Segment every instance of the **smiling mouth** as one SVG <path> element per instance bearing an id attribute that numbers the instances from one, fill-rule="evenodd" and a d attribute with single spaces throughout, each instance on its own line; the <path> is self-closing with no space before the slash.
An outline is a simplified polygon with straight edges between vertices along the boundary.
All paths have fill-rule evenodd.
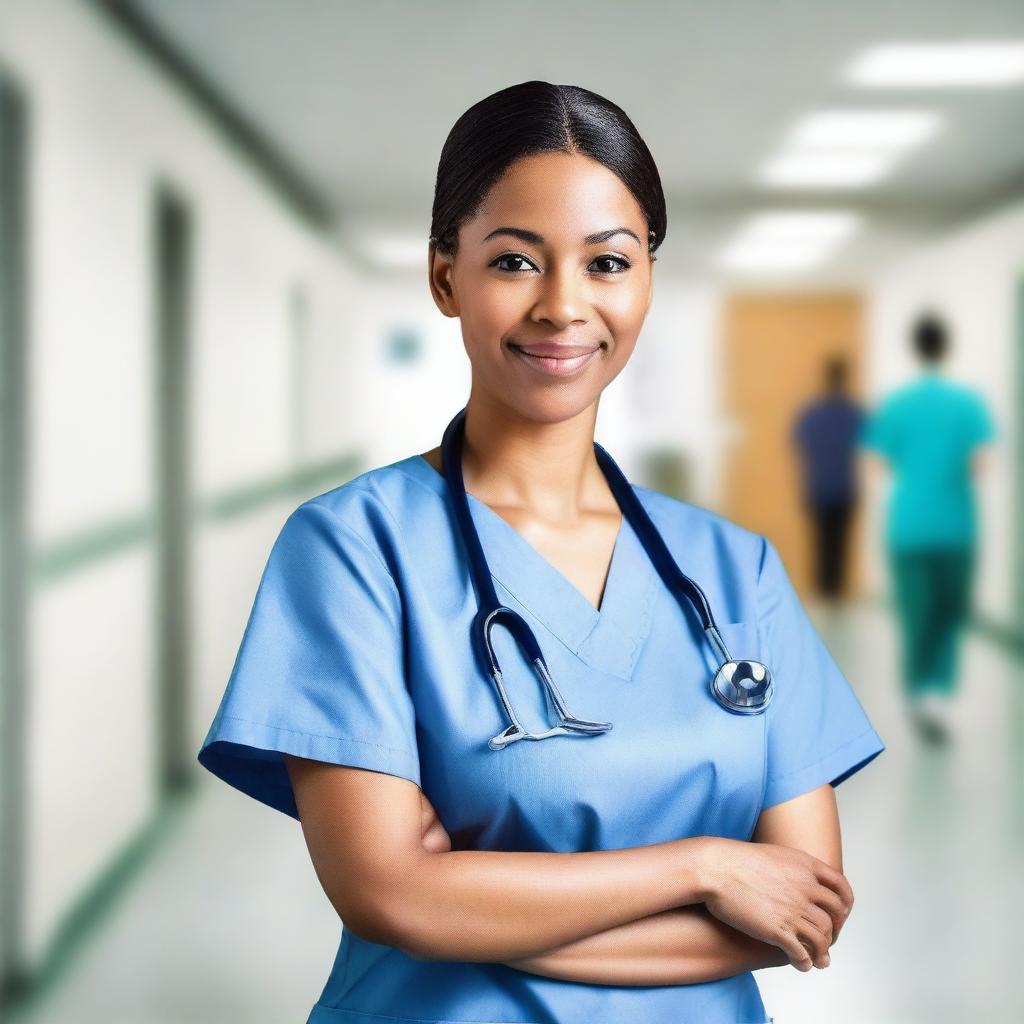
<path id="1" fill-rule="evenodd" d="M 509 342 L 509 348 L 513 350 L 517 357 L 534 369 L 547 375 L 559 377 L 573 374 L 588 364 L 602 350 L 600 345 L 591 350 L 580 354 L 569 356 L 544 355 L 532 354 L 514 343 Z"/>

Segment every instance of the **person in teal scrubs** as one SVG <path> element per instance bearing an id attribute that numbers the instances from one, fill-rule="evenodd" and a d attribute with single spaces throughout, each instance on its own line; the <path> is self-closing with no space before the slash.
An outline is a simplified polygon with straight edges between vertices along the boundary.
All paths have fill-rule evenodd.
<path id="1" fill-rule="evenodd" d="M 946 379 L 939 371 L 949 346 L 949 330 L 944 320 L 933 314 L 923 314 L 912 327 L 912 342 L 924 368 L 918 380 L 891 393 L 865 423 L 862 446 L 886 459 L 895 474 L 888 506 L 885 534 L 902 634 L 902 680 L 906 705 L 923 738 L 940 742 L 949 738 L 948 700 L 954 695 L 959 640 L 968 614 L 978 532 L 972 474 L 978 464 L 978 447 L 994 439 L 994 427 L 984 400 L 975 391 Z"/>
<path id="2" fill-rule="evenodd" d="M 772 542 L 716 514 L 637 484 L 630 484 L 681 569 L 702 585 L 730 651 L 770 666 L 775 694 L 759 714 L 730 713 L 710 692 L 717 661 L 694 614 L 672 597 L 611 493 L 595 458 L 594 435 L 599 395 L 628 361 L 651 301 L 654 252 L 666 232 L 666 208 L 653 158 L 624 112 L 600 96 L 578 87 L 528 81 L 483 99 L 457 121 L 441 154 L 429 248 L 431 293 L 443 315 L 458 316 L 472 369 L 463 458 L 470 511 L 499 597 L 529 622 L 566 703 L 583 718 L 614 723 L 611 731 L 489 746 L 509 722 L 471 639 L 479 600 L 436 449 L 379 465 L 296 506 L 273 544 L 223 697 L 198 756 L 201 765 L 241 792 L 302 823 L 319 877 L 339 906 L 351 886 L 371 884 L 356 868 L 365 854 L 386 864 L 387 916 L 346 921 L 332 970 L 307 1020 L 313 1024 L 622 1024 L 768 1024 L 754 968 L 828 966 L 828 947 L 849 914 L 853 896 L 842 870 L 833 790 L 885 750 L 857 695 L 811 625 Z M 492 635 L 515 710 L 533 732 L 550 722 L 543 689 L 507 630 Z M 401 838 L 420 826 L 424 807 L 424 855 Z M 354 778 L 363 800 L 344 803 Z M 680 887 L 707 899 L 674 899 Z M 657 908 L 626 912 L 650 897 Z"/>

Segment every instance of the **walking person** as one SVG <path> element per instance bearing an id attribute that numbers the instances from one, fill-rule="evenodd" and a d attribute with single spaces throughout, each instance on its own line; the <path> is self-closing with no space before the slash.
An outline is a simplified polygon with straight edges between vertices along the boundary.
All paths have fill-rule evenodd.
<path id="1" fill-rule="evenodd" d="M 864 418 L 863 408 L 847 391 L 848 365 L 844 359 L 835 356 L 825 364 L 825 394 L 806 406 L 794 424 L 792 437 L 800 453 L 805 503 L 812 519 L 815 538 L 816 578 L 818 593 L 832 604 L 843 594 L 847 557 L 849 528 L 858 497 L 855 467 L 855 453 Z"/>
<path id="2" fill-rule="evenodd" d="M 934 314 L 920 316 L 912 327 L 912 343 L 924 369 L 919 378 L 889 395 L 866 423 L 862 439 L 865 448 L 882 456 L 895 474 L 889 502 L 885 536 L 902 636 L 902 681 L 911 721 L 925 741 L 944 743 L 950 735 L 949 703 L 956 690 L 956 669 L 960 637 L 968 614 L 977 538 L 976 513 L 972 477 L 979 469 L 978 447 L 994 438 L 995 430 L 984 400 L 973 391 L 946 378 L 940 371 L 950 343 L 948 324 Z"/>

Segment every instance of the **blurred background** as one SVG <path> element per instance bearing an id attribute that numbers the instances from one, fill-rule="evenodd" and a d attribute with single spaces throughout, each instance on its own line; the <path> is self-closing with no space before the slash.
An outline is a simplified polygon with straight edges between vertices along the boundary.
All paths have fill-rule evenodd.
<path id="1" fill-rule="evenodd" d="M 531 77 L 589 87 L 624 107 L 655 154 L 669 202 L 669 229 L 655 269 L 655 300 L 632 361 L 603 396 L 597 433 L 632 479 L 724 514 L 774 540 L 818 627 L 888 747 L 875 764 L 838 788 L 846 867 L 858 904 L 826 971 L 765 970 L 757 978 L 776 1022 L 1024 1021 L 1017 965 L 1024 897 L 1024 710 L 1022 698 L 1024 539 L 1021 401 L 1024 386 L 1024 8 L 1018 0 L 864 0 L 498 4 L 254 0 L 0 0 L 0 798 L 0 980 L 8 1019 L 52 1024 L 303 1021 L 329 973 L 341 925 L 318 884 L 299 827 L 207 776 L 194 760 L 224 689 L 271 542 L 296 504 L 372 467 L 432 448 L 468 394 L 469 374 L 457 323 L 439 315 L 426 287 L 427 240 L 436 160 L 451 124 L 478 98 Z"/>

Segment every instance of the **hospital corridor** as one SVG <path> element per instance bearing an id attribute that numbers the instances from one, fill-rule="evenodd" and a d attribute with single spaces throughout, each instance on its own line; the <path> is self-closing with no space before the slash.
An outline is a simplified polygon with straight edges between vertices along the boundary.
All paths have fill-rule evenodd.
<path id="1" fill-rule="evenodd" d="M 534 813 L 582 830 L 590 849 L 626 847 L 597 809 L 658 815 L 638 837 L 691 828 L 682 811 L 693 802 L 722 837 L 747 813 L 832 780 L 854 908 L 823 969 L 774 966 L 696 986 L 685 1023 L 882 1024 L 1013 1024 L 1024 1019 L 1017 969 L 1024 930 L 1024 81 L 1024 5 L 1001 0 L 669 2 L 476 4 L 468 0 L 288 3 L 283 0 L 0 0 L 0 1021 L 9 1024 L 541 1024 L 660 1024 L 641 988 L 530 977 L 503 963 L 428 964 L 348 932 L 319 880 L 280 753 L 304 753 L 422 782 L 457 845 L 513 836 L 510 848 L 568 850 L 572 833 L 539 834 L 514 784 L 545 776 Z M 467 505 L 491 562 L 480 567 L 449 502 L 457 483 L 426 459 L 462 407 L 524 411 L 522 382 L 564 400 L 597 372 L 486 339 L 530 295 L 512 340 L 569 310 L 580 335 L 624 322 L 641 238 L 607 230 L 586 259 L 614 259 L 622 274 L 537 272 L 557 242 L 557 222 L 514 225 L 488 254 L 522 267 L 467 269 L 457 317 L 435 287 L 450 180 L 470 199 L 454 266 L 480 259 L 464 225 L 551 194 L 598 238 L 603 181 L 645 215 L 663 189 L 666 219 L 651 218 L 651 301 L 637 339 L 601 395 L 593 434 L 633 485 L 700 597 L 673 602 L 647 533 L 624 505 L 601 606 L 476 494 Z M 620 725 L 611 735 L 490 747 L 491 772 L 427 761 L 445 722 L 469 713 L 481 749 L 506 721 L 486 670 L 474 677 L 465 628 L 488 591 L 528 618 L 574 713 Z M 520 188 L 510 168 L 475 194 L 479 165 L 512 151 L 516 117 L 493 115 L 507 135 L 458 152 L 499 91 L 525 82 L 522 97 L 557 95 L 559 131 L 589 115 L 575 151 L 532 136 L 511 168 L 596 167 L 572 197 L 559 187 Z M 484 977 L 495 995 L 456 1004 L 410 990 L 390 1005 L 380 986 L 433 971 L 450 987 Z M 593 141 L 627 115 L 658 169 L 657 189 L 622 189 L 643 161 Z M 543 714 L 547 670 L 519 666 L 501 634 L 501 662 L 514 707 Z M 720 681 L 758 680 L 765 661 L 776 706 L 727 715 Z M 544 759 L 605 743 L 611 780 Z M 307 562 L 296 545 L 336 518 L 292 513 L 343 507 L 352 515 Z M 415 644 L 382 661 L 396 611 L 415 616 Z M 630 705 L 661 727 L 665 747 L 631 733 Z M 368 595 L 363 605 L 324 569 L 335 556 Z M 389 495 L 394 512 L 376 520 L 351 494 Z M 429 653 L 445 697 L 415 676 Z M 282 678 L 305 664 L 325 687 Z M 343 705 L 332 687 L 361 671 Z M 311 631 L 290 643 L 282 631 L 302 619 Z M 702 754 L 735 727 L 718 762 Z M 375 677 L 394 686 L 370 709 Z M 658 766 L 673 788 L 653 789 Z"/>

